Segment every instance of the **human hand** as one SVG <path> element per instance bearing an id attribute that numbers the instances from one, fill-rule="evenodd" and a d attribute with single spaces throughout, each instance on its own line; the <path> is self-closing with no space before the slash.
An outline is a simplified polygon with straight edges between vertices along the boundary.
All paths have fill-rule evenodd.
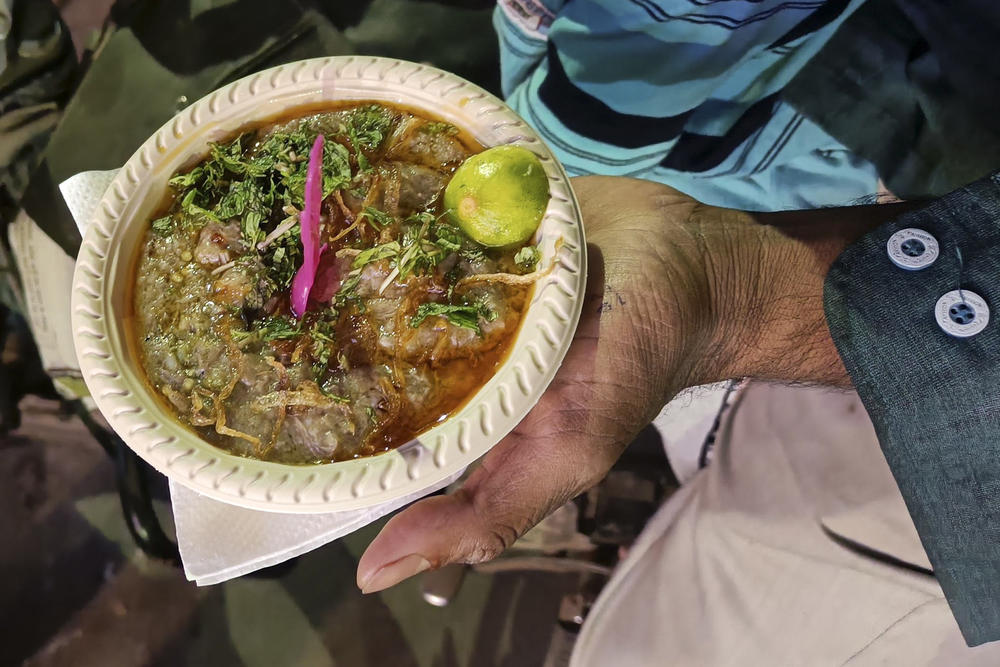
<path id="1" fill-rule="evenodd" d="M 706 275 L 693 270 L 692 239 L 684 224 L 696 203 L 678 193 L 650 182 L 591 177 L 573 182 L 586 220 L 590 271 L 582 317 L 572 347 L 550 387 L 524 421 L 490 452 L 457 493 L 421 500 L 391 520 L 369 548 L 359 564 L 358 583 L 364 592 L 379 591 L 423 570 L 455 562 L 479 563 L 495 557 L 544 516 L 602 479 L 628 443 L 674 393 L 693 379 L 697 350 L 713 325 Z M 665 242 L 664 224 L 676 226 L 674 242 Z"/>
<path id="2" fill-rule="evenodd" d="M 358 586 L 366 593 L 382 590 L 422 571 L 452 563 L 477 563 L 493 559 L 546 515 L 601 480 L 633 438 L 677 391 L 689 386 L 744 375 L 778 377 L 789 367 L 800 380 L 840 383 L 846 378 L 826 329 L 822 309 L 822 276 L 847 240 L 803 232 L 796 219 L 778 214 L 764 224 L 751 214 L 705 206 L 666 186 L 628 178 L 586 177 L 573 180 L 586 228 L 590 271 L 582 316 L 573 344 L 548 390 L 521 424 L 491 450 L 457 493 L 420 500 L 390 520 L 362 557 L 358 569 Z"/>

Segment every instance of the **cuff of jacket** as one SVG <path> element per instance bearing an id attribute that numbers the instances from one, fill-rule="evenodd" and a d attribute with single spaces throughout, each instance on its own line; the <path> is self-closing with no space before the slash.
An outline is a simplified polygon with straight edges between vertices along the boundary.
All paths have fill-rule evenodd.
<path id="1" fill-rule="evenodd" d="M 1000 175 L 994 175 L 947 195 L 923 209 L 906 214 L 872 232 L 848 248 L 833 265 L 824 284 L 827 324 L 843 361 L 874 424 L 884 454 L 901 491 L 937 577 L 969 646 L 1000 639 L 1000 279 Z M 959 288 L 978 293 L 992 310 L 992 318 L 983 331 L 969 338 L 950 337 L 937 324 L 934 307 L 941 295 Z M 888 258 L 887 243 L 892 234 L 904 228 L 919 228 L 936 237 L 941 253 L 934 263 L 918 272 L 900 269 Z"/>

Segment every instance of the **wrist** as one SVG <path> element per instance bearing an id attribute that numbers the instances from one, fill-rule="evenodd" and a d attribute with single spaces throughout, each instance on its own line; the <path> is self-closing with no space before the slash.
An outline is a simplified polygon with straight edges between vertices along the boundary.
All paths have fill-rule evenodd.
<path id="1" fill-rule="evenodd" d="M 701 205 L 696 205 L 689 219 L 691 231 L 698 239 L 698 262 L 707 284 L 709 324 L 694 357 L 700 361 L 691 378 L 694 385 L 740 377 L 846 385 L 846 375 L 826 326 L 823 304 L 823 284 L 830 265 L 847 243 L 834 238 L 809 236 L 811 229 L 798 227 L 791 221 L 769 214 L 757 214 Z"/>
<path id="2" fill-rule="evenodd" d="M 720 330 L 726 339 L 721 357 L 729 361 L 725 376 L 849 386 L 850 382 L 827 326 L 824 308 L 824 282 L 831 265 L 847 245 L 847 240 L 833 237 L 809 238 L 802 233 L 810 230 L 795 230 L 769 223 L 767 217 L 743 213 L 738 242 L 747 248 L 733 269 L 731 283 L 721 285 L 717 292 L 723 305 Z"/>
<path id="3" fill-rule="evenodd" d="M 915 204 L 887 205 L 774 213 L 749 213 L 703 205 L 664 185 L 635 179 L 591 176 L 574 179 L 574 188 L 584 214 L 588 240 L 597 251 L 591 268 L 602 268 L 602 331 L 615 336 L 614 348 L 628 351 L 626 362 L 643 388 L 643 403 L 665 401 L 683 387 L 740 377 L 849 385 L 849 381 L 827 327 L 823 304 L 823 287 L 830 266 L 851 241 Z"/>
<path id="4" fill-rule="evenodd" d="M 721 363 L 714 374 L 723 377 L 752 377 L 774 380 L 824 384 L 847 387 L 851 383 L 827 326 L 824 308 L 824 283 L 829 269 L 846 247 L 864 234 L 916 204 L 903 204 L 764 213 L 725 211 L 713 215 L 727 221 L 727 241 L 737 247 L 731 251 L 732 264 L 713 285 L 713 308 L 717 313 L 716 335 Z"/>

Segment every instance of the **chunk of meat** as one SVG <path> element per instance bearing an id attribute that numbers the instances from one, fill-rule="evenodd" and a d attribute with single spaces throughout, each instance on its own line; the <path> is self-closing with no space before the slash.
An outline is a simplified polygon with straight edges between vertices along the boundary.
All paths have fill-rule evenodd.
<path id="1" fill-rule="evenodd" d="M 470 289 L 470 300 L 483 302 L 493 314 L 492 319 L 479 318 L 480 333 L 467 328 L 456 326 L 443 316 L 428 317 L 416 328 L 410 327 L 410 317 L 405 319 L 400 331 L 395 332 L 399 339 L 392 351 L 412 363 L 440 363 L 456 359 L 474 357 L 490 350 L 503 342 L 512 329 L 516 327 L 520 318 L 520 312 L 512 307 L 504 296 L 502 286 L 492 285 L 476 289 L 475 295 Z M 389 324 L 382 323 L 383 333 Z"/>
<path id="2" fill-rule="evenodd" d="M 440 316 L 428 317 L 416 329 L 410 326 L 415 305 L 426 301 L 428 295 L 434 296 L 437 292 L 431 285 L 433 281 L 425 277 L 412 277 L 404 281 L 395 281 L 379 296 L 378 291 L 387 274 L 387 263 L 380 262 L 365 267 L 358 290 L 367 296 L 364 320 L 372 336 L 382 351 L 410 363 L 441 362 L 459 358 L 470 358 L 492 349 L 504 341 L 507 334 L 520 320 L 520 311 L 510 306 L 502 285 L 489 284 L 470 289 L 468 295 L 471 301 L 482 301 L 495 316 L 490 322 L 480 318 L 481 335 L 470 329 L 457 326 Z M 409 298 L 411 293 L 419 298 Z"/>
<path id="3" fill-rule="evenodd" d="M 388 261 L 383 260 L 366 265 L 362 270 L 360 280 L 356 288 L 358 296 L 363 299 L 375 298 L 379 297 L 398 300 L 397 306 L 401 304 L 409 286 L 407 282 L 391 281 L 383 290 L 382 287 L 392 270 Z"/>
<path id="4" fill-rule="evenodd" d="M 245 268 L 237 266 L 226 271 L 213 283 L 213 295 L 216 301 L 237 308 L 243 308 L 248 302 L 253 293 L 256 280 L 248 272 Z"/>
<path id="5" fill-rule="evenodd" d="M 335 431 L 327 429 L 319 429 L 317 421 L 311 413 L 305 413 L 301 415 L 289 415 L 285 420 L 278 443 L 279 449 L 296 456 L 300 460 L 314 460 L 333 459 L 337 453 L 341 439 Z"/>
<path id="6" fill-rule="evenodd" d="M 447 183 L 448 177 L 436 169 L 415 164 L 405 163 L 396 163 L 399 181 L 399 192 L 398 201 L 399 215 L 403 217 L 428 209 L 435 201 Z"/>
<path id="7" fill-rule="evenodd" d="M 226 264 L 241 252 L 241 232 L 239 222 L 234 222 L 223 225 L 215 222 L 210 222 L 201 230 L 194 252 L 194 257 L 204 267 L 216 267 Z"/>
<path id="8" fill-rule="evenodd" d="M 390 162 L 380 165 L 376 176 L 366 176 L 359 187 L 365 194 L 363 200 L 354 193 L 345 192 L 344 201 L 351 210 L 360 210 L 366 206 L 371 206 L 392 216 L 399 218 L 405 218 L 414 213 L 426 210 L 431 207 L 447 183 L 449 176 L 436 169 L 418 164 L 402 162 Z"/>
<path id="9" fill-rule="evenodd" d="M 445 165 L 454 165 L 468 158 L 470 153 L 452 132 L 442 131 L 442 123 L 434 123 L 422 119 L 418 119 L 407 127 L 407 131 L 396 139 L 389 149 L 389 156 L 393 159 L 433 167 L 439 167 Z"/>
<path id="10" fill-rule="evenodd" d="M 301 460 L 346 459 L 358 454 L 375 427 L 371 416 L 381 409 L 386 397 L 380 385 L 378 371 L 370 366 L 351 370 L 330 389 L 335 393 L 353 397 L 348 405 L 340 404 L 333 408 L 303 408 L 290 411 L 282 429 L 278 446 L 287 452 L 290 448 L 298 451 L 296 455 Z"/>

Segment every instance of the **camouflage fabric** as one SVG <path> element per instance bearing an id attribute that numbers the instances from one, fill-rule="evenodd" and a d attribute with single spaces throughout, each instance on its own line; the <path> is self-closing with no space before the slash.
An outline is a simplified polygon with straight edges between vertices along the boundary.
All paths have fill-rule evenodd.
<path id="1" fill-rule="evenodd" d="M 61 115 L 61 108 L 68 95 L 77 64 L 72 45 L 55 9 L 50 3 L 37 0 L 0 0 L 0 231 L 4 231 L 16 211 L 16 203 L 28 185 L 30 174 L 40 161 L 43 150 Z M 27 323 L 22 314 L 20 288 L 8 250 L 0 240 L 0 436 L 21 423 L 17 406 L 23 396 L 30 393 L 52 395 L 51 385 L 44 373 Z"/>
<path id="2" fill-rule="evenodd" d="M 67 97 L 76 67 L 76 59 L 68 35 L 64 29 L 54 8 L 50 3 L 27 0 L 0 0 L 0 231 L 12 218 L 18 201 L 28 184 L 30 174 L 40 160 L 42 152 L 60 117 L 60 107 Z M 0 303 L 18 310 L 20 302 L 7 251 L 0 242 Z"/>
<path id="3" fill-rule="evenodd" d="M 497 91 L 499 87 L 498 47 L 491 23 L 491 1 L 360 0 L 348 3 L 341 0 L 137 0 L 118 2 L 111 15 L 120 28 L 109 40 L 80 85 L 49 145 L 42 168 L 34 175 L 23 204 L 33 219 L 73 257 L 81 239 L 56 189 L 59 182 L 82 171 L 120 167 L 149 135 L 187 104 L 229 82 L 268 67 L 309 57 L 355 54 L 390 56 L 435 64 Z"/>
<path id="4" fill-rule="evenodd" d="M 60 108 L 68 96 L 77 65 L 70 38 L 51 3 L 37 0 L 0 0 L 0 32 L 3 48 L 0 54 L 0 207 L 0 213 L 9 221 L 14 206 L 27 186 L 30 173 L 37 164 L 49 137 L 60 117 Z"/>

